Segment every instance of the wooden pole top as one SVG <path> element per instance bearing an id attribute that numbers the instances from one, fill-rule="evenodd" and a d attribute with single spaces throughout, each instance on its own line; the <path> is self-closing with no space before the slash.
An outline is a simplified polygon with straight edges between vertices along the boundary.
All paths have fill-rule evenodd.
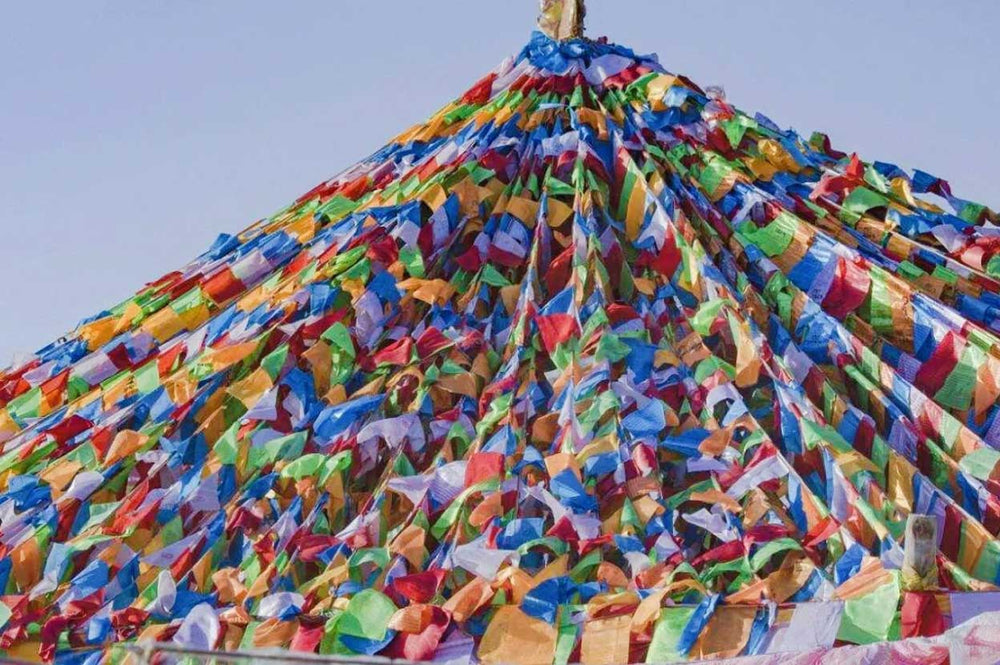
<path id="1" fill-rule="evenodd" d="M 563 41 L 582 38 L 584 34 L 584 20 L 586 15 L 585 0 L 540 0 L 541 6 L 541 12 L 538 23 L 540 29 L 551 38 L 558 41 Z"/>

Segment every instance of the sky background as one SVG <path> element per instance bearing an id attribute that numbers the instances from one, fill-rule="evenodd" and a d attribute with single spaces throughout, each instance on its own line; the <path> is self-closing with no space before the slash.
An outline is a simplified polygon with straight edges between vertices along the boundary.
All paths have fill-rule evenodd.
<path id="1" fill-rule="evenodd" d="M 202 252 L 220 232 L 237 232 L 378 148 L 390 137 L 446 104 L 528 40 L 537 11 L 537 0 L 56 0 L 4 4 L 0 11 L 0 305 L 0 367 L 71 330 L 80 319 L 116 303 Z M 1000 207 L 1000 170 L 995 161 L 1000 142 L 1000 53 L 995 38 L 1000 22 L 1000 3 L 995 0 L 842 0 L 837 3 L 796 0 L 589 0 L 588 35 L 606 35 L 641 52 L 657 52 L 667 70 L 687 74 L 702 85 L 722 84 L 732 103 L 805 133 L 824 130 L 842 150 L 929 171 L 951 181 L 956 195 Z"/>

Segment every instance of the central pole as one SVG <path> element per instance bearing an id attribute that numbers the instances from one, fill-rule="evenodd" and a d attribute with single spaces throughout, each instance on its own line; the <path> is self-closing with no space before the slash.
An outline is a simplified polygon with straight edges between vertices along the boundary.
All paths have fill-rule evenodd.
<path id="1" fill-rule="evenodd" d="M 585 0 L 540 0 L 541 6 L 541 12 L 538 23 L 540 29 L 551 38 L 558 41 L 563 41 L 582 38 L 584 34 L 584 21 L 586 13 Z"/>

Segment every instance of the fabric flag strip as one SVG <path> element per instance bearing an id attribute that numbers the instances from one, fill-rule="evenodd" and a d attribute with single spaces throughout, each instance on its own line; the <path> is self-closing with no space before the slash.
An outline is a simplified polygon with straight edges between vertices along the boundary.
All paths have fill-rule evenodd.
<path id="1" fill-rule="evenodd" d="M 528 45 L 436 115 L 239 235 L 224 235 L 189 265 L 162 277 L 0 377 L 0 651 L 72 664 L 98 662 L 116 643 L 149 640 L 213 649 L 285 648 L 314 653 L 503 663 L 644 662 L 807 651 L 939 632 L 996 604 L 992 596 L 1000 571 L 1000 236 L 994 211 L 953 195 L 948 182 L 834 150 L 824 134 L 806 138 L 732 106 L 719 89 L 707 90 L 620 45 L 580 39 L 558 42 L 537 32 Z M 899 590 L 906 517 L 915 511 L 938 519 L 940 589 L 919 597 Z"/>

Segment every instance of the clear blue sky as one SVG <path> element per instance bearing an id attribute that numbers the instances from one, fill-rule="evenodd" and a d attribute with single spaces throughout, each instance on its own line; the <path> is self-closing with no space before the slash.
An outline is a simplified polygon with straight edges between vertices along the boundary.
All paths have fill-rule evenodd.
<path id="1" fill-rule="evenodd" d="M 8 3 L 0 10 L 0 284 L 0 366 L 72 329 L 79 319 L 112 304 L 201 252 L 220 231 L 238 231 L 384 143 L 385 139 L 432 113 L 525 43 L 534 24 L 537 0 L 55 0 Z M 589 32 L 660 56 L 665 66 L 705 85 L 722 84 L 732 102 L 804 132 L 826 130 L 839 148 L 925 170 L 950 180 L 957 195 L 1000 206 L 1000 122 L 1000 52 L 996 44 L 1000 5 L 996 0 L 844 0 L 836 3 L 796 0 L 589 0 Z"/>

